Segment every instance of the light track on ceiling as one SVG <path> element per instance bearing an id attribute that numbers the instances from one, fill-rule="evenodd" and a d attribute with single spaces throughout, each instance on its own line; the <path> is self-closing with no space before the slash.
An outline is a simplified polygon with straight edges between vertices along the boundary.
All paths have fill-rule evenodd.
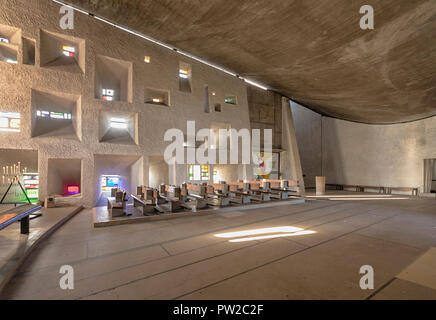
<path id="1" fill-rule="evenodd" d="M 245 78 L 240 76 L 236 73 L 224 68 L 204 60 L 189 53 L 162 42 L 140 33 L 112 22 L 108 20 L 91 13 L 59 0 L 51 0 L 60 5 L 65 6 L 79 12 L 92 17 L 100 21 L 110 25 L 116 28 L 134 35 L 148 41 L 182 55 L 194 60 L 203 64 L 211 67 L 225 73 L 238 78 L 245 81 L 246 83 L 264 90 L 268 90 L 269 88 L 256 82 Z"/>

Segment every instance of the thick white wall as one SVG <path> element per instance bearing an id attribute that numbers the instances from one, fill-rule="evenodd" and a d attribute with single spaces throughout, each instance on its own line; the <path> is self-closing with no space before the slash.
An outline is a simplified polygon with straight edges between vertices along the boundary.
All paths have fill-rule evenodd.
<path id="1" fill-rule="evenodd" d="M 322 117 L 318 113 L 314 112 L 295 103 L 291 102 L 291 107 L 299 149 L 304 179 L 306 188 L 310 188 L 315 187 L 315 177 L 322 175 L 322 138 L 321 121 Z"/>
<path id="2" fill-rule="evenodd" d="M 75 30 L 62 30 L 59 25 L 60 16 L 59 11 L 60 6 L 49 0 L 5 0 L 0 2 L 0 24 L 21 29 L 23 37 L 36 41 L 36 61 L 35 66 L 21 64 L 22 50 L 20 50 L 17 65 L 0 62 L 0 111 L 20 112 L 22 116 L 22 126 L 21 133 L 0 133 L 0 148 L 25 149 L 39 150 L 40 198 L 43 199 L 47 194 L 48 158 L 82 159 L 83 168 L 82 198 L 73 198 L 71 202 L 93 207 L 97 196 L 99 183 L 94 161 L 94 154 L 136 155 L 144 158 L 142 172 L 142 176 L 137 180 L 147 182 L 149 170 L 148 157 L 152 155 L 163 155 L 166 145 L 163 140 L 165 131 L 170 128 L 178 128 L 186 132 L 186 120 L 197 120 L 197 129 L 209 127 L 212 122 L 227 123 L 234 129 L 250 128 L 247 100 L 247 88 L 243 81 L 161 47 L 110 26 L 87 15 L 75 13 Z M 80 139 L 67 139 L 56 137 L 41 137 L 31 138 L 31 121 L 32 89 L 55 94 L 71 94 L 81 97 L 81 108 L 76 120 L 80 122 L 77 127 L 81 130 Z M 95 98 L 94 84 L 95 62 L 98 54 L 132 63 L 132 102 L 106 102 Z M 40 66 L 40 36 L 41 30 L 60 34 L 85 40 L 85 52 L 81 51 L 81 58 L 84 57 L 84 73 L 69 72 L 67 68 L 46 68 Z M 103 111 L 138 114 L 138 125 L 137 130 L 138 144 L 99 143 L 99 114 Z M 144 92 L 146 87 L 166 90 L 170 92 L 171 108 L 144 104 Z M 179 91 L 178 69 L 180 60 L 192 64 L 192 94 Z M 222 103 L 222 113 L 204 113 L 204 85 L 208 85 L 210 93 L 215 92 L 215 96 L 210 95 L 210 106 L 217 102 Z M 237 95 L 238 106 L 224 104 L 225 94 Z M 186 180 L 185 168 L 177 180 Z M 151 56 L 151 64 L 144 63 L 144 56 Z"/>
<path id="3" fill-rule="evenodd" d="M 408 123 L 385 125 L 374 125 L 362 124 L 314 115 L 312 111 L 292 103 L 292 107 L 304 170 L 306 175 L 311 177 L 318 174 L 326 175 L 328 183 L 369 185 L 399 187 L 416 187 L 423 188 L 423 159 L 436 158 L 436 117 Z M 312 164 L 320 161 L 312 155 L 322 153 L 322 172 Z M 316 138 L 308 132 L 309 128 L 315 128 Z M 318 130 L 322 130 L 322 144 L 319 143 Z M 304 161 L 310 161 L 311 165 L 307 165 Z"/>

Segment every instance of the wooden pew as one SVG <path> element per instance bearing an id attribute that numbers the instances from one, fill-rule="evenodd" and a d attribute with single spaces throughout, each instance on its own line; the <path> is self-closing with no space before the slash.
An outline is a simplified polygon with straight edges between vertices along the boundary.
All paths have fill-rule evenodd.
<path id="1" fill-rule="evenodd" d="M 373 189 L 378 191 L 378 193 L 385 193 L 385 187 L 379 186 L 359 186 L 361 185 L 357 186 L 357 190 L 360 192 L 366 192 L 366 189 Z"/>
<path id="2" fill-rule="evenodd" d="M 155 207 L 154 200 L 146 200 L 141 197 L 138 195 L 134 195 L 132 194 L 131 196 L 134 202 L 134 207 L 137 207 L 142 208 L 142 212 L 145 216 L 146 213 L 152 213 L 155 211 Z"/>
<path id="3" fill-rule="evenodd" d="M 251 198 L 249 192 L 249 188 L 248 184 L 244 184 L 243 182 L 231 182 L 227 183 L 229 187 L 229 199 L 231 203 L 242 204 L 248 204 L 251 202 Z"/>
<path id="4" fill-rule="evenodd" d="M 202 209 L 207 208 L 208 204 L 207 199 L 207 185 L 205 184 L 200 185 L 194 184 L 189 184 L 186 183 L 182 184 L 182 189 L 186 190 L 187 197 L 187 201 L 183 204 L 184 207 L 191 210 L 195 213 L 198 209 Z"/>
<path id="5" fill-rule="evenodd" d="M 109 213 L 111 217 L 116 217 L 123 216 L 126 212 L 126 205 L 127 201 L 128 201 L 126 192 L 121 189 L 117 188 L 113 188 L 112 190 L 111 188 L 111 196 L 107 198 L 107 206 Z"/>
<path id="6" fill-rule="evenodd" d="M 400 191 L 411 192 L 412 196 L 417 196 L 419 191 L 419 189 L 418 188 L 408 187 L 386 187 L 387 191 L 385 192 L 388 194 L 392 194 L 392 191 Z"/>
<path id="7" fill-rule="evenodd" d="M 214 206 L 223 207 L 228 206 L 230 205 L 229 192 L 229 188 L 227 184 L 223 183 L 213 184 L 215 183 L 208 183 L 206 191 L 207 194 L 209 199 L 210 199 L 209 204 L 210 204 Z"/>
<path id="8" fill-rule="evenodd" d="M 263 180 L 263 189 L 268 190 L 272 199 L 282 200 L 286 200 L 289 199 L 288 180 Z"/>
<path id="9" fill-rule="evenodd" d="M 181 196 L 180 187 L 164 185 L 160 185 L 159 190 L 155 190 L 154 193 L 156 204 L 156 208 L 160 213 L 174 212 L 178 210 L 182 209 L 182 203 Z"/>
<path id="10" fill-rule="evenodd" d="M 154 191 L 154 190 L 155 189 L 144 186 L 139 186 L 141 187 L 137 187 L 137 196 L 147 204 L 155 204 Z"/>
<path id="11" fill-rule="evenodd" d="M 248 184 L 249 192 L 251 196 L 251 200 L 252 200 L 260 202 L 264 202 L 271 201 L 271 199 L 269 191 L 264 189 L 264 185 L 263 181 L 257 180 L 247 180 L 243 183 Z M 267 187 L 269 187 L 269 184 L 267 184 Z"/>

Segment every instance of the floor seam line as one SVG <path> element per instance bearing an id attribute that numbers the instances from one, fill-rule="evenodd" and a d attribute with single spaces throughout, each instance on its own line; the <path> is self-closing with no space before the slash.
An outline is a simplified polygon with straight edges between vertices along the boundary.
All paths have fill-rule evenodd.
<path id="1" fill-rule="evenodd" d="M 160 247 L 169 255 L 167 256 L 172 256 L 166 248 L 161 244 Z"/>
<path id="2" fill-rule="evenodd" d="M 303 248 L 303 249 L 284 257 L 277 259 L 271 261 L 262 265 L 252 268 L 240 273 L 226 278 L 219 281 L 200 288 L 190 292 L 184 294 L 174 298 L 172 298 L 172 300 L 176 300 L 185 296 L 204 289 L 217 284 L 221 282 L 226 281 L 233 278 L 252 271 L 261 268 L 265 266 L 282 260 L 294 255 L 319 246 L 334 240 L 336 240 L 342 237 L 346 236 L 366 227 L 362 227 L 334 238 L 325 241 L 309 247 L 307 248 Z M 385 219 L 384 220 L 390 219 L 390 217 Z"/>
<path id="3" fill-rule="evenodd" d="M 178 241 L 186 240 L 195 237 L 205 235 L 223 230 L 242 227 L 247 225 L 264 222 L 270 220 L 272 220 L 312 211 L 336 206 L 337 205 L 329 205 L 316 208 L 304 210 L 289 214 L 282 215 L 277 217 L 267 218 L 256 221 L 218 229 L 207 232 L 185 237 L 179 238 L 158 243 L 148 244 L 150 245 L 141 246 L 110 254 L 92 257 L 88 257 L 87 259 L 82 259 L 73 261 L 69 261 L 70 264 L 106 258 L 117 255 L 117 254 L 124 253 L 137 250 L 149 248 L 160 245 Z M 30 273 L 17 273 L 17 275 L 28 275 L 34 273 L 32 272 Z M 56 269 L 58 266 L 52 266 L 51 269 Z M 42 268 L 35 270 L 37 272 L 38 270 L 42 270 L 45 268 Z M 87 246 L 89 246 L 89 241 L 87 241 Z M 305 220 L 297 221 L 298 222 L 302 222 Z M 338 204 L 342 206 L 342 203 Z M 256 208 L 252 210 L 257 210 Z"/>
<path id="4" fill-rule="evenodd" d="M 379 293 L 384 289 L 390 285 L 392 282 L 398 278 L 394 277 L 393 278 L 389 280 L 377 289 L 372 293 L 365 298 L 364 300 L 369 300 Z"/>

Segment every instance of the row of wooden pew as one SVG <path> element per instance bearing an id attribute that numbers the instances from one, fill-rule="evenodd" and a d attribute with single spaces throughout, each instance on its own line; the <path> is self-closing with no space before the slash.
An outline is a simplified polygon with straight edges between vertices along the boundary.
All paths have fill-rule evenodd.
<path id="1" fill-rule="evenodd" d="M 290 180 L 243 180 L 245 181 L 210 183 L 203 183 L 199 184 L 185 183 L 179 186 L 167 185 L 161 185 L 157 188 L 152 188 L 140 185 L 137 189 L 136 195 L 132 195 L 135 207 L 142 208 L 144 214 L 157 212 L 162 213 L 173 212 L 188 209 L 194 212 L 211 207 L 224 207 L 232 205 L 245 205 L 243 204 L 266 202 L 276 200 L 286 200 L 292 197 L 300 197 L 298 181 Z"/>
<path id="2" fill-rule="evenodd" d="M 411 192 L 411 195 L 416 196 L 418 195 L 419 189 L 414 187 L 393 187 L 377 186 L 355 185 L 333 184 L 328 184 L 325 186 L 335 188 L 335 190 L 344 190 L 351 189 L 356 192 L 365 192 L 368 190 L 375 190 L 379 193 L 384 194 L 392 194 L 392 191 Z"/>

